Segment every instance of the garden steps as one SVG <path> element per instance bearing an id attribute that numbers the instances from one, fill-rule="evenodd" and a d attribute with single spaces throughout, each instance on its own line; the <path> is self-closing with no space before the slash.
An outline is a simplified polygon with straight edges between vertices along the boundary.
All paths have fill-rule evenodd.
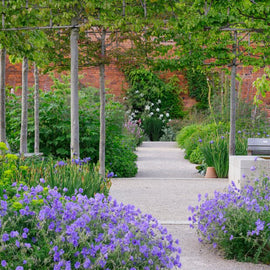
<path id="1" fill-rule="evenodd" d="M 257 265 L 225 260 L 208 246 L 203 246 L 197 239 L 196 231 L 189 228 L 188 215 L 189 217 L 188 205 L 196 206 L 197 202 L 198 194 L 212 193 L 216 190 L 223 191 L 228 185 L 228 179 L 206 179 L 196 172 L 195 165 L 184 159 L 184 151 L 178 148 L 175 142 L 145 142 L 137 149 L 138 159 L 138 173 L 136 177 L 132 178 L 123 178 L 113 179 L 113 183 L 109 194 L 118 201 L 127 204 L 132 204 L 141 209 L 142 213 L 149 213 L 159 220 L 160 223 L 165 226 L 172 235 L 180 240 L 180 245 L 182 249 L 181 261 L 183 270 L 258 270 L 269 269 L 269 266 L 263 265 Z"/>

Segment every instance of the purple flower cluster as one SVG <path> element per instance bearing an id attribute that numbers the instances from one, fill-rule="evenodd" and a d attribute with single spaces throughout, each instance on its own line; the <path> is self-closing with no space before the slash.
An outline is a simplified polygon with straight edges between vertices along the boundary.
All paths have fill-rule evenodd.
<path id="1" fill-rule="evenodd" d="M 39 186 L 30 188 L 25 192 L 22 186 L 17 187 L 22 189 L 18 194 L 16 203 L 0 199 L 0 259 L 3 269 L 82 269 L 139 269 L 171 269 L 176 266 L 181 267 L 180 256 L 181 251 L 178 240 L 174 241 L 171 235 L 151 215 L 143 214 L 132 205 L 119 204 L 110 197 L 106 198 L 103 194 L 96 194 L 95 198 L 89 198 L 79 193 L 72 196 L 62 196 L 56 187 L 52 189 Z M 15 210 L 15 206 L 21 205 L 19 210 Z"/>
<path id="2" fill-rule="evenodd" d="M 206 194 L 204 200 L 200 202 L 202 195 L 198 195 L 200 204 L 194 207 L 190 206 L 189 209 L 192 213 L 189 219 L 192 228 L 197 228 L 199 236 L 199 241 L 212 243 L 213 247 L 221 247 L 225 252 L 226 256 L 241 260 L 250 259 L 265 261 L 265 256 L 269 256 L 269 252 L 270 244 L 269 240 L 270 234 L 270 182 L 269 178 L 265 177 L 264 178 L 255 180 L 252 184 L 248 185 L 242 190 L 237 189 L 233 182 L 228 188 L 227 192 L 215 192 L 212 199 Z"/>

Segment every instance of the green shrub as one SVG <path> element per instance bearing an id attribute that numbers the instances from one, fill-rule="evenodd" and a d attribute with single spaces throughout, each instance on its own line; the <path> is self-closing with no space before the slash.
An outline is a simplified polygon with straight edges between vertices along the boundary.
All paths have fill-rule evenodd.
<path id="1" fill-rule="evenodd" d="M 138 169 L 137 168 L 136 164 L 137 156 L 133 151 L 135 146 L 132 147 L 130 143 L 130 139 L 127 137 L 114 137 L 111 141 L 109 138 L 110 147 L 106 152 L 106 168 L 110 171 L 114 172 L 114 174 L 118 177 L 134 177 L 136 174 Z"/>
<path id="2" fill-rule="evenodd" d="M 181 131 L 177 134 L 176 139 L 179 147 L 183 148 L 185 147 L 185 143 L 196 130 L 197 132 L 197 128 L 198 130 L 199 125 L 195 124 L 193 125 L 187 126 L 181 129 Z"/>
<path id="3" fill-rule="evenodd" d="M 199 146 L 197 146 L 192 152 L 190 155 L 189 160 L 191 163 L 198 164 L 202 164 L 204 159 L 204 157 L 202 152 Z"/>
<path id="4" fill-rule="evenodd" d="M 176 134 L 171 126 L 167 125 L 167 127 L 164 127 L 162 130 L 163 134 L 160 138 L 160 141 L 175 141 Z"/>
<path id="5" fill-rule="evenodd" d="M 149 137 L 150 141 L 159 141 L 159 140 L 163 134 L 163 123 L 161 119 L 153 117 L 146 117 L 144 120 L 143 124 L 143 128 L 145 132 L 145 134 Z"/>
<path id="6" fill-rule="evenodd" d="M 54 84 L 51 91 L 45 92 L 40 92 L 40 151 L 46 156 L 51 155 L 58 159 L 67 159 L 70 155 L 70 104 L 69 106 L 70 92 L 69 79 L 66 75 L 59 80 L 54 78 Z M 90 157 L 95 164 L 98 161 L 99 151 L 99 130 L 100 126 L 99 121 L 99 90 L 92 88 L 82 88 L 79 92 L 79 111 L 80 133 L 80 157 Z M 111 141 L 115 137 L 122 137 L 125 115 L 123 105 L 114 101 L 110 95 L 107 95 L 106 112 L 106 132 L 107 136 L 106 147 L 106 155 L 113 160 L 117 159 L 116 152 L 111 150 Z M 13 95 L 8 95 L 7 110 L 7 135 L 12 152 L 19 152 L 20 130 L 20 114 L 21 110 L 20 103 L 20 98 Z M 34 128 L 33 105 L 33 93 L 31 92 L 29 96 L 29 112 L 28 135 L 28 146 L 29 152 L 33 152 L 34 144 Z M 133 143 L 130 139 L 131 146 L 127 149 L 133 148 Z M 132 163 L 133 168 L 135 171 L 136 165 Z"/>

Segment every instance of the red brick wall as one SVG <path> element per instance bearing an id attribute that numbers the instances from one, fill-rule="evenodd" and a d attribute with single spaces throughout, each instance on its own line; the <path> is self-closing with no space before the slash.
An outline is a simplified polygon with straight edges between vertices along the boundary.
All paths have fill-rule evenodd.
<path id="1" fill-rule="evenodd" d="M 111 65 L 106 67 L 105 74 L 105 87 L 109 89 L 114 94 L 118 97 L 120 97 L 123 89 L 127 89 L 128 85 L 125 80 L 124 74 L 119 71 L 115 65 Z M 22 78 L 21 69 L 21 64 L 16 64 L 14 65 L 9 62 L 7 57 L 6 78 L 6 85 L 10 88 L 17 89 L 16 93 L 19 94 L 21 93 L 21 88 L 20 90 Z M 99 88 L 99 67 L 89 67 L 91 68 L 85 68 L 79 72 L 84 76 L 79 82 L 86 86 L 91 86 Z M 48 91 L 53 83 L 52 80 L 48 74 L 40 74 L 40 88 L 45 91 Z M 33 67 L 29 65 L 29 74 L 28 79 L 29 87 L 32 87 L 34 84 L 34 80 Z M 56 73 L 54 75 L 60 77 L 60 74 Z"/>
<path id="2" fill-rule="evenodd" d="M 124 90 L 128 88 L 128 84 L 125 80 L 124 74 L 114 65 L 110 65 L 106 67 L 105 78 L 105 85 L 109 90 L 109 92 L 114 94 L 120 101 L 124 93 Z M 255 79 L 263 74 L 263 68 L 253 74 L 252 67 L 238 67 L 238 73 L 243 79 L 241 87 L 238 88 L 243 98 L 249 100 L 253 100 L 254 95 L 257 90 L 253 87 L 253 83 Z M 16 64 L 14 65 L 9 63 L 7 58 L 6 79 L 6 83 L 9 88 L 18 88 L 16 93 L 19 94 L 21 93 L 20 86 L 21 88 L 21 64 Z M 83 85 L 87 86 L 91 86 L 99 88 L 99 67 L 89 67 L 91 68 L 86 68 L 80 71 L 83 77 L 80 81 Z M 180 86 L 183 90 L 187 91 L 187 82 L 184 76 L 179 72 L 162 72 L 160 77 L 167 79 L 174 75 L 178 76 Z M 53 82 L 49 75 L 44 75 L 40 74 L 40 88 L 43 90 L 48 91 Z M 180 94 L 183 98 L 185 108 L 193 106 L 196 102 L 195 100 L 189 97 L 187 93 Z M 34 86 L 33 67 L 29 67 L 29 87 Z M 266 109 L 270 107 L 270 94 L 269 92 L 264 100 L 264 105 Z M 61 76 L 56 73 L 55 76 Z"/>

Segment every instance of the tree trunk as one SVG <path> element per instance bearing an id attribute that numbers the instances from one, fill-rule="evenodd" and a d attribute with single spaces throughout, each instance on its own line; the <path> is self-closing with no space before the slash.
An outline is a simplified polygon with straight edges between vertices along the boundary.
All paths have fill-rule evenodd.
<path id="1" fill-rule="evenodd" d="M 21 125 L 20 144 L 20 153 L 27 153 L 27 135 L 28 115 L 28 103 L 27 105 L 28 99 L 28 58 L 26 57 L 23 58 L 22 69 L 22 104 L 21 121 Z"/>
<path id="2" fill-rule="evenodd" d="M 105 150 L 106 134 L 105 127 L 106 129 L 105 122 L 105 105 L 106 101 L 105 90 L 105 63 L 103 62 L 105 55 L 105 44 L 106 30 L 102 29 L 101 44 L 101 54 L 102 62 L 100 65 L 100 133 L 99 154 L 99 159 L 100 167 L 99 172 L 104 178 L 105 176 Z"/>
<path id="3" fill-rule="evenodd" d="M 6 99 L 5 88 L 5 70 L 6 60 L 5 62 L 6 56 L 6 52 L 5 48 L 4 48 L 0 50 L 0 141 L 2 142 L 6 142 L 6 108 L 5 103 Z"/>
<path id="4" fill-rule="evenodd" d="M 71 152 L 71 158 L 78 157 L 80 156 L 79 141 L 79 104 L 78 85 L 79 81 L 78 76 L 78 45 L 79 33 L 79 29 L 74 27 L 71 31 L 70 43 L 71 55 L 71 146 L 70 144 Z M 75 18 L 71 21 L 73 26 L 77 25 L 77 18 Z"/>
<path id="5" fill-rule="evenodd" d="M 235 30 L 234 35 L 233 53 L 235 56 L 233 60 L 231 71 L 231 84 L 230 103 L 230 132 L 229 151 L 229 155 L 235 155 L 235 143 L 236 123 L 236 80 L 237 68 L 236 64 L 237 60 L 237 33 Z"/>
<path id="6" fill-rule="evenodd" d="M 34 76 L 35 82 L 34 101 L 34 113 L 35 131 L 35 138 L 34 149 L 34 153 L 37 154 L 39 153 L 39 145 L 40 141 L 39 136 L 39 78 L 38 67 L 36 63 L 34 63 Z"/>
<path id="7" fill-rule="evenodd" d="M 0 51 L 0 142 L 2 142 L 6 143 L 6 108 L 5 104 L 6 100 L 5 85 L 5 78 L 6 58 L 6 49 L 4 48 L 3 47 Z M 2 28 L 6 27 L 5 26 L 5 17 L 3 12 L 2 14 Z M 2 5 L 4 8 L 5 4 L 5 0 L 2 0 Z"/>

